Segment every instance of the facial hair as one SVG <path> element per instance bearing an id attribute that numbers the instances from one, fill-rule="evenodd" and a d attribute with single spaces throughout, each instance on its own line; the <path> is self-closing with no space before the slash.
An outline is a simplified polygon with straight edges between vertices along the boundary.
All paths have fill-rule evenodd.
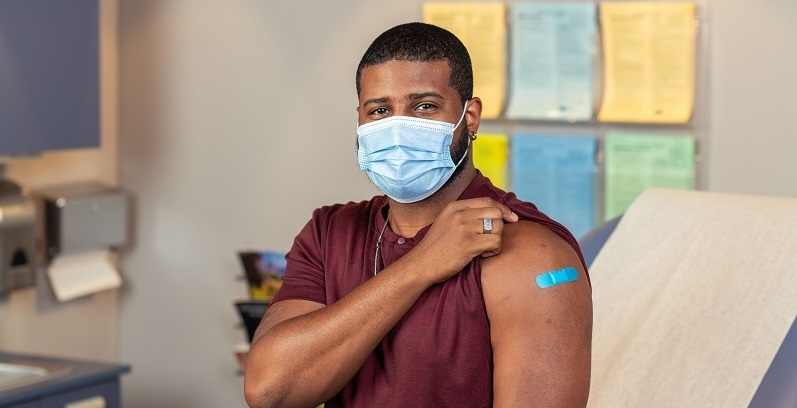
<path id="1" fill-rule="evenodd" d="M 454 150 L 452 153 L 452 161 L 455 163 L 460 163 L 450 177 L 438 191 L 438 192 L 446 189 L 460 176 L 465 167 L 464 157 L 468 152 L 470 145 L 470 136 L 468 132 L 467 126 L 463 126 L 460 135 L 459 141 L 454 146 Z M 460 162 L 461 159 L 464 162 Z"/>

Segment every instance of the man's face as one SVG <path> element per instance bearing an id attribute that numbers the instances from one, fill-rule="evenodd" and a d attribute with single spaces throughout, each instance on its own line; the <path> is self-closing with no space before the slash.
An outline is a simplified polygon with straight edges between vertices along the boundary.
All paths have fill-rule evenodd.
<path id="1" fill-rule="evenodd" d="M 447 60 L 427 62 L 394 60 L 370 66 L 363 69 L 361 73 L 358 111 L 358 124 L 360 125 L 393 116 L 403 116 L 423 118 L 456 124 L 462 116 L 464 107 L 459 94 L 450 84 L 450 69 Z M 450 148 L 452 160 L 457 163 L 464 157 L 468 150 L 471 127 L 474 132 L 477 128 L 481 105 L 477 97 L 468 104 L 468 111 L 458 127 L 454 131 L 454 137 Z M 470 163 L 465 163 L 459 166 L 441 189 L 445 189 Z"/>
<path id="2" fill-rule="evenodd" d="M 359 125 L 396 115 L 424 118 L 456 124 L 462 114 L 463 106 L 458 93 L 449 83 L 450 69 L 446 60 L 427 62 L 393 60 L 384 63 L 366 67 L 362 71 L 360 81 L 361 90 L 359 95 L 358 120 Z M 466 120 L 463 120 L 455 136 L 459 135 L 466 126 Z"/>

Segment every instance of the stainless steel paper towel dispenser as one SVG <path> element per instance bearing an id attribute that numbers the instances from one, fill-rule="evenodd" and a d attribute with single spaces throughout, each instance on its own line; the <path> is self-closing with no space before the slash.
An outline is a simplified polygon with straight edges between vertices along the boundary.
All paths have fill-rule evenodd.
<path id="1" fill-rule="evenodd" d="M 51 259 L 61 253 L 96 249 L 122 247 L 128 240 L 128 196 L 123 190 L 102 185 L 98 183 L 90 182 L 50 187 L 46 189 L 37 190 L 35 194 L 43 198 L 45 241 L 46 255 Z"/>
<path id="2" fill-rule="evenodd" d="M 36 208 L 33 200 L 23 195 L 19 186 L 9 181 L 0 180 L 0 296 L 14 289 L 35 285 L 36 249 Z"/>

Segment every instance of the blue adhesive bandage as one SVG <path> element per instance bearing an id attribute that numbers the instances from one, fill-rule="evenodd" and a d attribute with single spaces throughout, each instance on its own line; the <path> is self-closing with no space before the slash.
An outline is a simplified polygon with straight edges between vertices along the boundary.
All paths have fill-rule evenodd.
<path id="1" fill-rule="evenodd" d="M 578 280 L 578 274 L 574 266 L 565 268 L 541 274 L 536 277 L 536 282 L 538 287 L 543 289 L 560 284 Z"/>

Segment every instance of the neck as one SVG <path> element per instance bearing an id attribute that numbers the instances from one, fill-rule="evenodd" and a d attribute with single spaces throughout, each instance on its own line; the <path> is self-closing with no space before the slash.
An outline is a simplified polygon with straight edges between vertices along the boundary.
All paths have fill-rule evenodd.
<path id="1" fill-rule="evenodd" d="M 391 230 L 398 235 L 407 238 L 413 237 L 422 229 L 432 223 L 449 203 L 456 201 L 476 176 L 476 169 L 471 165 L 462 170 L 456 179 L 427 199 L 414 203 L 399 203 L 389 198 L 390 212 L 389 222 Z"/>

